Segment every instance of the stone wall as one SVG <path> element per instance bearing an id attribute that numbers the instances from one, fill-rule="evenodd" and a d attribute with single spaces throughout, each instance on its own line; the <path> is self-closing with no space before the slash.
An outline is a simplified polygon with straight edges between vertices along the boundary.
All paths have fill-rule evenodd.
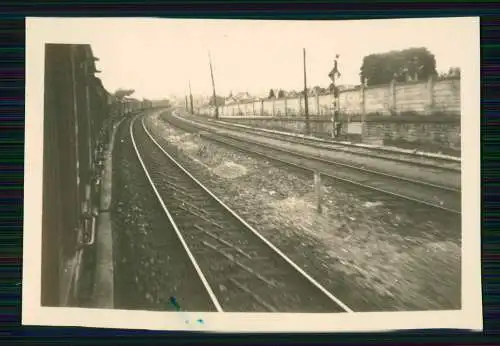
<path id="1" fill-rule="evenodd" d="M 419 148 L 431 151 L 439 151 L 451 154 L 459 154 L 461 141 L 460 118 L 455 116 L 437 117 L 422 117 L 418 119 L 414 117 L 403 117 L 398 120 L 393 117 L 378 116 L 380 117 L 368 117 L 364 127 L 363 142 L 382 145 L 393 145 L 411 148 Z M 301 134 L 306 134 L 306 125 L 305 118 L 247 117 L 224 117 L 220 120 L 252 126 Z M 310 121 L 311 135 L 321 138 L 331 138 L 332 124 L 330 120 L 313 118 Z M 348 125 L 355 129 L 349 132 L 354 134 L 347 139 L 357 141 L 361 140 L 362 122 L 353 122 Z"/>
<path id="2" fill-rule="evenodd" d="M 344 125 L 343 130 L 348 140 L 360 140 L 367 143 L 405 146 L 438 151 L 446 151 L 451 154 L 460 153 L 460 115 L 461 111 L 460 82 L 458 78 L 437 81 L 431 78 L 426 81 L 403 83 L 392 83 L 388 85 L 361 87 L 340 92 L 339 99 L 340 119 Z M 304 97 L 283 99 L 269 99 L 238 104 L 227 105 L 219 108 L 221 119 L 266 128 L 305 134 Z M 308 96 L 308 104 L 311 121 L 311 134 L 318 137 L 331 138 L 332 126 L 331 120 L 333 99 L 332 95 Z M 198 109 L 198 113 L 209 116 L 214 114 L 212 108 Z"/>
<path id="3" fill-rule="evenodd" d="M 343 91 L 339 93 L 339 105 L 340 113 L 348 115 L 370 114 L 375 113 L 382 115 L 394 115 L 407 112 L 412 112 L 422 115 L 427 115 L 437 112 L 460 113 L 460 79 L 433 80 L 403 83 L 394 83 L 383 85 L 357 88 Z M 219 108 L 220 116 L 258 116 L 299 117 L 304 115 L 305 104 L 303 96 L 298 98 L 269 99 L 225 105 Z M 308 102 L 309 114 L 322 117 L 330 117 L 332 113 L 333 95 L 320 95 L 318 96 L 308 96 Z M 213 107 L 196 108 L 197 113 L 208 115 L 213 115 L 214 111 Z"/>
<path id="4" fill-rule="evenodd" d="M 430 119 L 415 120 L 397 121 L 393 119 L 378 119 L 368 120 L 365 125 L 365 132 L 363 137 L 363 141 L 388 145 L 393 145 L 413 147 L 417 148 L 419 147 L 428 148 L 434 151 L 441 151 L 449 153 L 459 153 L 461 149 L 461 129 L 459 117 L 447 117 L 442 119 L 438 118 Z"/>

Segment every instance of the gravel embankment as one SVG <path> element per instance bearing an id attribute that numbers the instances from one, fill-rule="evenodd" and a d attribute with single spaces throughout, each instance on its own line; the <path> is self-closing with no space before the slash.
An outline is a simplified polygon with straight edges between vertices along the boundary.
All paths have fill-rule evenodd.
<path id="1" fill-rule="evenodd" d="M 460 255 L 460 218 L 442 218 L 442 214 L 411 210 L 411 205 L 403 203 L 398 207 L 388 207 L 374 198 L 372 194 L 360 193 L 359 189 L 341 184 L 325 184 L 323 191 L 325 212 L 320 216 L 315 210 L 315 200 L 312 177 L 231 150 L 171 127 L 157 114 L 148 119 L 146 123 L 161 143 L 181 150 L 175 155 L 190 171 L 266 237 L 346 304 L 356 311 L 445 309 L 460 309 Z"/>

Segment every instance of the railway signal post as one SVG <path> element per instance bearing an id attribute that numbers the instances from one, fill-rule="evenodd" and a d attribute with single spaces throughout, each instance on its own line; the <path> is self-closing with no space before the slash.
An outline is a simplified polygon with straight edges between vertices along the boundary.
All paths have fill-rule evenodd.
<path id="1" fill-rule="evenodd" d="M 338 99 L 339 93 L 335 83 L 336 81 L 336 77 L 340 77 L 340 73 L 338 67 L 338 63 L 339 55 L 337 54 L 334 61 L 334 67 L 328 75 L 332 81 L 333 106 L 332 115 L 332 138 L 338 137 L 340 134 L 341 124 L 338 118 L 338 103 L 339 105 Z"/>

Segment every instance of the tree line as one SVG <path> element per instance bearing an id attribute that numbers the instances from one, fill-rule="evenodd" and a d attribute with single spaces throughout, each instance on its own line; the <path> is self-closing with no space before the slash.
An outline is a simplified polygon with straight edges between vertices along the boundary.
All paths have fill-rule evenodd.
<path id="1" fill-rule="evenodd" d="M 460 77 L 460 68 L 456 67 L 451 67 L 447 73 L 438 74 L 436 68 L 436 60 L 434 55 L 426 47 L 415 47 L 397 51 L 391 51 L 384 53 L 371 54 L 364 57 L 360 71 L 360 82 L 368 86 L 383 84 L 388 84 L 392 81 L 400 82 L 419 81 L 426 80 L 431 77 L 435 77 L 441 79 L 456 77 Z"/>

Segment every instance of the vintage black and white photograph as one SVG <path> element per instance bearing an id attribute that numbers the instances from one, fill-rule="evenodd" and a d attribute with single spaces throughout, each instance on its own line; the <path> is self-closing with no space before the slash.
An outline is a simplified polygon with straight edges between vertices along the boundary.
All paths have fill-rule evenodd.
<path id="1" fill-rule="evenodd" d="M 206 20 L 135 18 L 27 18 L 26 178 L 23 297 L 23 320 L 28 324 L 157 329 L 300 331 L 373 330 L 427 328 L 481 328 L 479 145 L 479 20 L 475 18 L 436 18 L 339 21 Z"/>

